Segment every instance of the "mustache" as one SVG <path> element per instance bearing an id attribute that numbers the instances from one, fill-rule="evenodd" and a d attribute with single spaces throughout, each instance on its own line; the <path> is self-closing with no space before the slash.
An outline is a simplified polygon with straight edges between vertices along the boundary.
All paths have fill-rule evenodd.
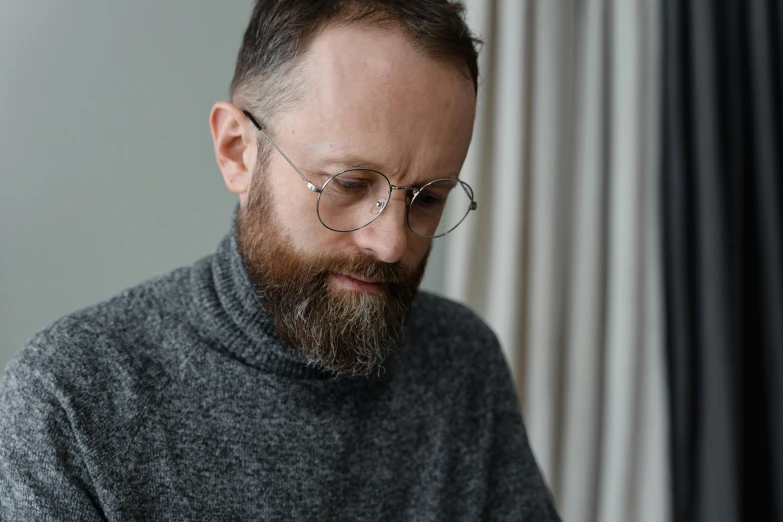
<path id="1" fill-rule="evenodd" d="M 389 263 L 378 261 L 363 255 L 357 255 L 350 258 L 324 258 L 315 263 L 320 273 L 333 272 L 356 277 L 362 279 L 394 284 L 403 284 L 417 278 L 416 271 L 409 269 L 399 262 Z"/>

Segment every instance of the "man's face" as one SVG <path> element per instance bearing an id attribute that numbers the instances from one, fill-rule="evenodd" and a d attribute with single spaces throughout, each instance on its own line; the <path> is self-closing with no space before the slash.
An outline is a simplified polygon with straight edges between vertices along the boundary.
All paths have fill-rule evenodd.
<path id="1" fill-rule="evenodd" d="M 316 213 L 317 196 L 275 150 L 259 164 L 248 193 L 242 195 L 236 236 L 251 279 L 274 317 L 278 333 L 312 362 L 337 372 L 368 374 L 382 361 L 400 333 L 423 273 L 431 241 L 416 235 L 406 227 L 405 191 L 395 191 L 383 212 L 370 226 L 350 233 L 333 232 L 322 225 Z M 433 179 L 458 176 L 467 153 L 475 112 L 475 95 L 472 83 L 454 65 L 429 58 L 414 47 L 403 32 L 357 26 L 330 28 L 317 37 L 298 72 L 304 89 L 304 99 L 298 106 L 279 115 L 269 130 L 274 140 L 308 179 L 320 187 L 331 174 L 353 167 L 371 167 L 384 173 L 394 185 L 419 186 Z"/>

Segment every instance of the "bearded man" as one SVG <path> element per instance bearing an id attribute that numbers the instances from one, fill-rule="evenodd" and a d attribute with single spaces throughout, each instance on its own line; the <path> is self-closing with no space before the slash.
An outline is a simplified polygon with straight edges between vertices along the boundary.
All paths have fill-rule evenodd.
<path id="1" fill-rule="evenodd" d="M 0 391 L 0 519 L 9 520 L 559 520 L 529 446 L 509 373 L 495 336 L 472 312 L 448 300 L 418 291 L 432 240 L 451 231 L 478 206 L 471 188 L 458 177 L 473 133 L 478 75 L 476 41 L 464 23 L 462 6 L 448 0 L 257 0 L 241 47 L 228 101 L 215 104 L 210 116 L 215 155 L 226 186 L 239 197 L 230 232 L 211 256 L 130 289 L 105 302 L 63 318 L 33 337 L 5 370 Z"/>

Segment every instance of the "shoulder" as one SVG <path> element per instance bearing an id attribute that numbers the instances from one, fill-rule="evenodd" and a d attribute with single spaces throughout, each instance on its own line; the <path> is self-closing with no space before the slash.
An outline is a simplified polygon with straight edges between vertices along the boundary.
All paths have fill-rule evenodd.
<path id="1" fill-rule="evenodd" d="M 506 358 L 496 335 L 489 325 L 475 312 L 466 306 L 443 297 L 426 292 L 420 292 L 412 307 L 410 319 L 404 335 L 403 358 L 410 366 L 419 382 L 424 383 L 429 393 L 439 394 L 442 400 L 460 405 L 461 411 L 485 412 L 504 410 L 518 415 L 519 409 L 511 373 Z"/>
<path id="2" fill-rule="evenodd" d="M 159 276 L 127 289 L 104 301 L 64 316 L 35 334 L 11 362 L 15 365 L 36 367 L 40 371 L 78 371 L 80 367 L 90 367 L 101 361 L 129 356 L 152 342 L 152 338 L 166 324 L 178 321 L 185 311 L 189 298 L 189 278 L 190 268 L 180 268 L 165 275 Z"/>
<path id="3" fill-rule="evenodd" d="M 498 341 L 494 332 L 478 314 L 466 306 L 441 296 L 424 291 L 420 291 L 412 306 L 409 327 L 410 331 L 436 342 L 454 342 L 476 344 L 484 346 L 498 346 Z"/>
<path id="4" fill-rule="evenodd" d="M 100 436 L 99 430 L 110 426 L 119 430 L 127 429 L 134 419 L 140 419 L 152 404 L 152 395 L 167 384 L 166 370 L 177 355 L 176 347 L 172 345 L 172 331 L 184 328 L 189 292 L 189 268 L 181 268 L 130 288 L 105 301 L 62 317 L 33 336 L 8 364 L 0 381 L 0 412 L 10 414 L 8 409 L 29 410 L 39 404 L 59 405 L 76 429 L 85 429 L 84 435 Z"/>
<path id="5" fill-rule="evenodd" d="M 405 332 L 405 344 L 414 347 L 415 357 L 421 358 L 420 363 L 429 368 L 439 368 L 440 373 L 456 372 L 461 378 L 472 374 L 482 380 L 495 377 L 507 379 L 508 371 L 506 360 L 495 332 L 478 314 L 466 306 L 443 297 L 426 292 L 420 292 L 412 307 L 410 319 Z"/>

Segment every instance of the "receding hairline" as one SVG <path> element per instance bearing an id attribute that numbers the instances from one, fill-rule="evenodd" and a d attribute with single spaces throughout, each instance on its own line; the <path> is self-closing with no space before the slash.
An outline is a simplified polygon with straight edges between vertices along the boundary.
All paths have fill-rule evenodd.
<path id="1" fill-rule="evenodd" d="M 264 120 L 268 120 L 302 98 L 304 85 L 300 75 L 296 75 L 307 63 L 307 58 L 311 53 L 314 43 L 329 30 L 345 27 L 361 27 L 399 33 L 405 36 L 406 40 L 424 57 L 452 66 L 458 73 L 473 84 L 475 94 L 477 95 L 477 80 L 472 78 L 470 67 L 456 56 L 439 50 L 433 45 L 429 46 L 407 26 L 385 11 L 379 11 L 361 16 L 351 15 L 342 15 L 326 21 L 310 34 L 302 46 L 297 48 L 294 56 L 279 65 L 272 71 L 247 75 L 231 87 L 230 98 L 233 104 L 244 107 L 254 108 L 261 104 L 270 106 L 270 103 L 259 103 L 259 98 L 264 97 L 276 106 L 267 108 Z M 248 89 L 273 92 L 263 92 L 247 93 Z M 271 84 L 277 84 L 276 90 Z"/>

